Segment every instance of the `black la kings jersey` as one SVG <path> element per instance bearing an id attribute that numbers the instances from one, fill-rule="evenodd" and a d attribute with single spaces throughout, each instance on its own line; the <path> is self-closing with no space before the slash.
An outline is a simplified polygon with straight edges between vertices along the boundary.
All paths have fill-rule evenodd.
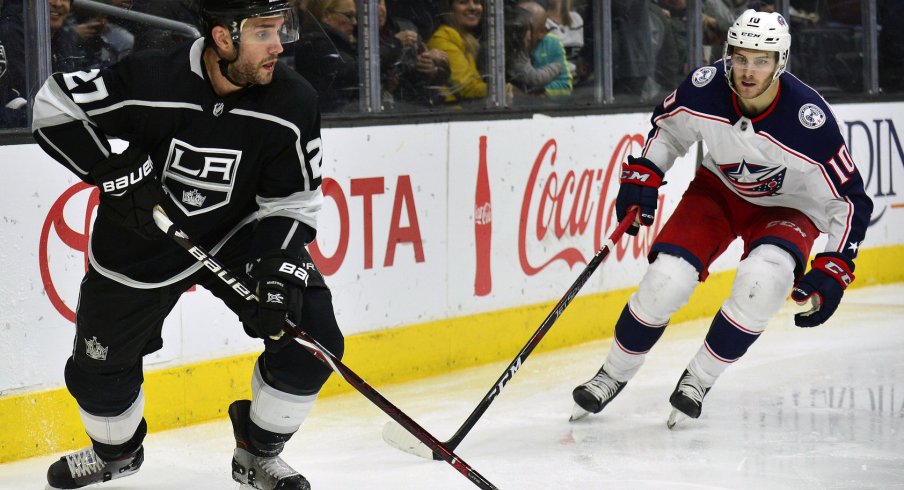
<path id="1" fill-rule="evenodd" d="M 43 86 L 35 99 L 33 133 L 42 148 L 86 182 L 94 184 L 89 171 L 111 153 L 107 137 L 120 138 L 145 150 L 153 163 L 153 169 L 169 197 L 161 203 L 171 219 L 201 245 L 216 253 L 234 234 L 247 231 L 246 226 L 255 226 L 252 254 L 281 249 L 297 252 L 313 238 L 317 216 L 322 206 L 320 118 L 316 91 L 299 75 L 280 62 L 269 85 L 251 87 L 222 98 L 214 93 L 202 62 L 203 38 L 169 52 L 138 52 L 110 69 L 54 74 Z M 148 288 L 172 283 L 198 270 L 201 265 L 168 237 L 149 241 L 104 219 L 101 213 L 93 226 L 88 260 L 101 274 L 133 287 Z"/>

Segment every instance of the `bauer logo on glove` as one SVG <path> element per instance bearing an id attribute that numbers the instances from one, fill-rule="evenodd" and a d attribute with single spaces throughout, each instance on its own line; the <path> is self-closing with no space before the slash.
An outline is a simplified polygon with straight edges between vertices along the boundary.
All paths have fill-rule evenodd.
<path id="1" fill-rule="evenodd" d="M 309 265 L 313 267 L 313 263 L 302 264 L 300 265 L 290 262 L 283 262 L 278 269 L 279 272 L 292 276 L 300 280 L 307 286 L 309 276 L 308 272 L 304 268 L 304 266 Z"/>
<path id="2" fill-rule="evenodd" d="M 115 196 L 127 193 L 127 191 L 147 177 L 152 175 L 153 169 L 153 162 L 148 159 L 136 169 L 125 169 L 127 173 L 115 177 L 109 180 L 104 181 L 100 183 L 99 187 L 103 193 L 110 194 Z"/>

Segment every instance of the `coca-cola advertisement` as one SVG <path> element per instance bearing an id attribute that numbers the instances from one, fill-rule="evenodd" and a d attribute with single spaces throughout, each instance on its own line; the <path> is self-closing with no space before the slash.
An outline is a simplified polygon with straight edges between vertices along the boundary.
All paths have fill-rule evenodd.
<path id="1" fill-rule="evenodd" d="M 615 227 L 614 202 L 618 187 L 618 168 L 629 154 L 639 155 L 645 141 L 646 119 L 641 115 L 610 116 L 617 122 L 593 127 L 598 118 L 550 119 L 455 125 L 451 139 L 460 143 L 450 147 L 450 194 L 464 197 L 474 196 L 474 207 L 456 206 L 456 199 L 450 195 L 450 250 L 474 250 L 455 256 L 456 264 L 464 263 L 449 270 L 451 306 L 460 310 L 479 312 L 556 299 L 567 289 Z M 639 280 L 653 239 L 693 174 L 695 154 L 685 156 L 685 169 L 677 171 L 662 194 L 656 222 L 636 237 L 626 237 L 617 245 L 603 272 L 593 276 L 580 294 L 588 294 L 630 286 Z M 473 229 L 470 234 L 455 233 L 456 222 Z M 578 131 L 575 121 L 586 122 Z"/>
<path id="2" fill-rule="evenodd" d="M 488 167 L 486 155 L 487 147 L 487 136 L 480 136 L 477 180 L 475 186 L 474 230 L 475 236 L 475 271 L 474 294 L 478 296 L 487 296 L 492 290 L 492 273 L 491 266 L 492 244 L 492 202 L 490 188 Z"/>
<path id="3" fill-rule="evenodd" d="M 615 226 L 614 206 L 620 162 L 641 151 L 646 138 L 649 114 L 636 114 L 459 122 L 373 127 L 324 129 L 323 207 L 319 217 L 317 239 L 309 248 L 332 290 L 338 320 L 346 336 L 413 326 L 449 325 L 450 320 L 536 307 L 560 299 Z M 5 344 L 0 349 L 0 379 L 0 390 L 59 382 L 65 355 L 46 355 L 69 351 L 79 285 L 90 255 L 90 225 L 96 203 L 95 191 L 52 160 L 34 144 L 0 146 L 3 251 L 0 260 L 5 279 L 0 301 Z M 866 248 L 904 244 L 904 227 L 895 226 L 904 207 L 893 189 L 902 172 L 899 129 L 902 104 L 836 107 L 851 149 L 877 207 Z M 176 363 L 225 356 L 255 348 L 229 312 L 205 290 L 186 293 L 164 329 L 164 349 L 148 359 L 148 363 Z M 694 172 L 701 149 L 694 147 L 671 168 L 662 187 L 656 221 L 635 237 L 625 236 L 580 292 L 581 297 L 631 289 L 641 280 L 652 240 L 668 218 Z M 741 250 L 733 246 L 712 268 L 714 272 L 732 269 Z"/>

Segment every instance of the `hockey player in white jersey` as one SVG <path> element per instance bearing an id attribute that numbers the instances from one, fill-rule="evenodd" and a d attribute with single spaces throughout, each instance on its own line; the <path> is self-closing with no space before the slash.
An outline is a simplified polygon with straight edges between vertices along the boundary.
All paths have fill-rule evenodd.
<path id="1" fill-rule="evenodd" d="M 854 280 L 854 262 L 870 220 L 872 204 L 827 102 L 814 90 L 786 71 L 791 40 L 787 23 L 780 14 L 746 10 L 729 29 L 722 61 L 697 69 L 653 111 L 651 132 L 641 154 L 623 165 L 615 212 L 620 220 L 631 207 L 639 207 L 639 221 L 629 234 L 653 223 L 660 185 L 667 170 L 695 143 L 702 140 L 709 150 L 689 187 L 651 247 L 649 268 L 616 322 L 614 340 L 598 374 L 572 391 L 576 406 L 571 420 L 602 411 L 636 374 L 673 314 L 686 303 L 695 287 L 707 277 L 709 265 L 739 236 L 745 247 L 730 294 L 715 315 L 702 345 L 680 376 L 669 401 L 673 408 L 668 424 L 670 429 L 683 419 L 700 417 L 704 398 L 725 369 L 744 355 L 788 297 L 813 305 L 808 311 L 794 315 L 797 327 L 814 327 L 827 321 L 839 305 L 845 288 Z M 827 243 L 805 271 L 813 243 L 820 233 L 827 233 Z"/>
<path id="2" fill-rule="evenodd" d="M 322 205 L 320 116 L 316 91 L 292 69 L 277 61 L 283 45 L 298 39 L 295 3 L 288 0 L 201 0 L 202 37 L 168 52 L 137 52 L 109 69 L 54 74 L 38 92 L 34 107 L 34 135 L 41 148 L 85 182 L 98 186 L 100 204 L 91 232 L 89 268 L 81 284 L 73 348 L 65 369 L 66 386 L 75 399 L 92 446 L 62 457 L 47 470 L 49 488 L 78 488 L 134 474 L 143 463 L 145 432 L 142 356 L 162 348 L 161 327 L 182 294 L 196 284 L 208 289 L 238 316 L 247 334 L 262 339 L 264 348 L 250 375 L 252 400 L 235 400 L 228 409 L 236 440 L 232 465 L 232 479 L 255 489 L 308 490 L 309 482 L 278 456 L 286 443 L 300 427 L 331 370 L 282 332 L 287 316 L 335 355 L 342 357 L 344 341 L 332 307 L 331 294 L 305 247 L 315 237 L 318 215 Z M 246 301 L 155 226 L 151 210 L 159 203 L 172 221 L 220 259 L 235 274 L 252 284 L 260 301 Z M 120 154 L 111 153 L 110 137 L 126 140 L 130 146 Z"/>

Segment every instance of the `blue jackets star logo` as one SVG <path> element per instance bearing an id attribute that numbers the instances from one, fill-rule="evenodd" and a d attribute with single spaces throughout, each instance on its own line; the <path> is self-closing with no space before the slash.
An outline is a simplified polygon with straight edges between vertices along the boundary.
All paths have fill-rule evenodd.
<path id="1" fill-rule="evenodd" d="M 787 169 L 783 167 L 772 166 L 750 163 L 743 160 L 739 163 L 723 164 L 717 166 L 738 194 L 747 197 L 760 197 L 776 195 L 782 187 Z"/>

